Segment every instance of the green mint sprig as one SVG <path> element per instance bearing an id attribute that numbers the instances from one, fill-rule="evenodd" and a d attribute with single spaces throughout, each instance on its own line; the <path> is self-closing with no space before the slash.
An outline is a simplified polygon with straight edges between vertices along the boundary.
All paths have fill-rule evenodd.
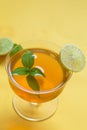
<path id="1" fill-rule="evenodd" d="M 22 55 L 21 59 L 22 57 L 22 61 L 23 67 L 16 68 L 16 69 L 12 71 L 12 75 L 21 75 L 19 76 L 24 75 L 26 75 L 26 79 L 28 84 L 33 90 L 38 91 L 40 90 L 40 87 L 38 82 L 35 77 L 36 76 L 41 76 L 45 77 L 45 75 L 39 68 L 35 67 L 33 67 L 34 63 L 34 56 L 32 52 L 31 51 L 27 51 Z"/>
<path id="2" fill-rule="evenodd" d="M 11 57 L 17 53 L 18 52 L 22 50 L 23 49 L 21 45 L 14 43 L 13 47 L 9 53 L 10 57 Z"/>

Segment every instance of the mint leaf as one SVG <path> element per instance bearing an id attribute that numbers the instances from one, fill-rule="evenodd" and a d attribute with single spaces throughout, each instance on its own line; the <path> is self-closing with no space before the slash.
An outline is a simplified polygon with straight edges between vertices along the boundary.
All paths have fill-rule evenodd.
<path id="1" fill-rule="evenodd" d="M 29 75 L 26 77 L 27 82 L 32 89 L 36 91 L 39 91 L 40 89 L 38 82 L 33 76 Z"/>
<path id="2" fill-rule="evenodd" d="M 31 51 L 29 51 L 25 52 L 22 56 L 22 62 L 24 66 L 24 67 L 28 67 L 31 68 L 33 66 L 34 62 L 34 56 Z"/>
<path id="3" fill-rule="evenodd" d="M 31 69 L 29 74 L 32 76 L 44 76 L 45 78 L 45 74 L 38 68 L 33 68 Z"/>
<path id="4" fill-rule="evenodd" d="M 11 56 L 12 56 L 18 52 L 23 49 L 21 45 L 18 45 L 14 43 L 14 45 L 9 54 L 11 58 Z"/>
<path id="5" fill-rule="evenodd" d="M 34 90 L 36 91 L 40 91 L 40 87 L 38 82 L 35 78 L 34 76 L 41 76 L 45 77 L 45 75 L 40 69 L 36 67 L 32 68 L 32 67 L 34 64 L 34 56 L 32 52 L 27 50 L 26 53 L 25 51 L 21 57 L 23 59 L 21 59 L 23 66 L 23 67 L 16 68 L 16 69 L 12 71 L 12 74 L 15 75 L 26 75 L 26 79 L 29 86 L 30 87 Z M 14 44 L 14 46 L 13 50 L 14 50 L 11 55 L 15 54 L 17 51 L 16 49 L 18 48 L 15 48 L 19 46 L 16 44 Z M 39 94 L 38 97 L 40 97 Z"/>
<path id="6" fill-rule="evenodd" d="M 19 68 L 17 68 L 13 71 L 12 72 L 13 75 L 24 75 L 29 74 L 29 68 L 21 67 Z"/>

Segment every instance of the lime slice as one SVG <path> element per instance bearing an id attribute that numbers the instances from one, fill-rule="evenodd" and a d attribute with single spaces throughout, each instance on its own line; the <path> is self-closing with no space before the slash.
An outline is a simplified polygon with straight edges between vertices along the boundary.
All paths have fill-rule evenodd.
<path id="1" fill-rule="evenodd" d="M 13 47 L 14 44 L 13 43 L 10 39 L 6 38 L 1 38 L 0 41 L 0 55 L 4 55 L 8 53 Z"/>
<path id="2" fill-rule="evenodd" d="M 72 44 L 67 44 L 61 49 L 60 54 L 60 59 L 63 65 L 68 69 L 74 72 L 78 72 L 82 70 L 84 68 L 85 64 L 85 59 L 84 55 L 80 49 L 74 45 Z"/>

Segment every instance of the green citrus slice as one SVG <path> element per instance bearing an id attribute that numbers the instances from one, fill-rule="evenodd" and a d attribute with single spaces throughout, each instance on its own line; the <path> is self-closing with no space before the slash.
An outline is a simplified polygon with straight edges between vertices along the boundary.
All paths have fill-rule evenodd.
<path id="1" fill-rule="evenodd" d="M 14 44 L 10 39 L 6 38 L 1 38 L 0 41 L 0 55 L 4 55 L 8 53 L 13 47 Z"/>
<path id="2" fill-rule="evenodd" d="M 74 45 L 72 44 L 67 44 L 61 49 L 60 54 L 60 59 L 63 65 L 68 69 L 74 72 L 78 72 L 82 70 L 84 68 L 85 64 L 85 59 L 84 55 L 80 49 Z"/>

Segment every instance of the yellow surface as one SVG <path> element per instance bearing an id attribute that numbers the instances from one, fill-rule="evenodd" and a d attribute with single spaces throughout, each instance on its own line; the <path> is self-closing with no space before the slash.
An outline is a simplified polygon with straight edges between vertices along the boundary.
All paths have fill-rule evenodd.
<path id="1" fill-rule="evenodd" d="M 9 37 L 15 42 L 19 43 L 23 41 L 34 39 L 45 40 L 49 40 L 57 43 L 61 45 L 65 44 L 70 42 L 75 44 L 81 48 L 84 52 L 86 59 L 87 57 L 87 1 L 85 0 L 60 0 L 62 1 L 56 0 L 1 0 L 0 3 L 0 37 Z M 71 79 L 62 93 L 59 97 L 59 103 L 57 111 L 55 115 L 49 119 L 45 121 L 41 122 L 32 122 L 26 121 L 20 118 L 14 111 L 11 103 L 13 95 L 14 94 L 11 89 L 8 83 L 7 75 L 4 67 L 4 63 L 5 57 L 0 57 L 0 130 L 54 130 L 86 130 L 87 128 L 87 67 L 81 72 L 73 75 Z"/>

